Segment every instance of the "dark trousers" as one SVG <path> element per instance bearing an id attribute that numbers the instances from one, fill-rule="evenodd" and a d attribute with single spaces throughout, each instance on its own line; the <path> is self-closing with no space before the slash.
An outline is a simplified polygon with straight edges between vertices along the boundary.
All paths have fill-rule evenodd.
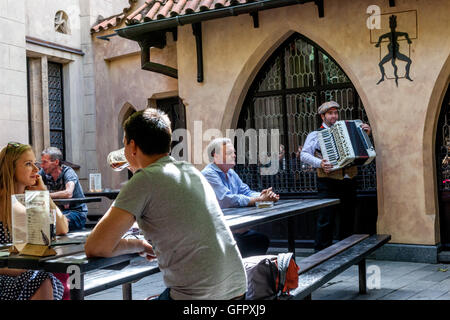
<path id="1" fill-rule="evenodd" d="M 250 256 L 261 255 L 265 255 L 269 246 L 270 242 L 269 238 L 263 234 L 250 229 L 248 231 L 241 233 L 232 233 L 236 241 L 242 257 L 244 258 Z"/>
<path id="2" fill-rule="evenodd" d="M 340 240 L 345 238 L 354 233 L 355 214 L 356 204 L 356 179 L 346 179 L 340 180 L 325 178 L 318 178 L 318 198 L 339 198 L 341 202 L 339 205 L 326 207 L 319 210 L 316 227 L 315 251 L 319 251 L 331 245 L 333 240 L 334 232 L 336 232 L 336 238 Z"/>

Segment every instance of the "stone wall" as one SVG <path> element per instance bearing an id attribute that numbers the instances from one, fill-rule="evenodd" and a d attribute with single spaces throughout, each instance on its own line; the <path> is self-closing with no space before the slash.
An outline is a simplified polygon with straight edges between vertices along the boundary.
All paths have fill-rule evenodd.
<path id="1" fill-rule="evenodd" d="M 0 45 L 0 146 L 2 147 L 10 141 L 16 141 L 24 143 L 28 143 L 28 125 L 26 72 L 25 35 L 25 0 L 4 0 L 0 2 Z"/>

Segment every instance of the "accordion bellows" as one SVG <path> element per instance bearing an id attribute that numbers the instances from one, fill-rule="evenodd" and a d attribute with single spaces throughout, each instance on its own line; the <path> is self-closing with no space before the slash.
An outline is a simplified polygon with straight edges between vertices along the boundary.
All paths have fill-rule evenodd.
<path id="1" fill-rule="evenodd" d="M 318 131 L 318 140 L 320 145 L 323 158 L 328 160 L 333 166 L 332 171 L 353 165 L 368 165 L 376 156 L 376 152 L 366 132 L 361 128 L 362 120 L 344 120 L 342 121 L 338 121 L 330 128 Z"/>

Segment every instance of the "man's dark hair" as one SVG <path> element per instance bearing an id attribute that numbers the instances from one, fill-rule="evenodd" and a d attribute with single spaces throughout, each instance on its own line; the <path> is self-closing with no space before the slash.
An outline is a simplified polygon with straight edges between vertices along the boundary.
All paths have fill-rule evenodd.
<path id="1" fill-rule="evenodd" d="M 150 155 L 166 153 L 170 152 L 171 142 L 172 138 L 171 123 L 167 115 L 163 111 L 152 108 L 147 108 L 147 109 L 134 113 L 125 121 L 123 126 L 125 133 L 126 144 L 127 143 L 134 139 L 135 144 L 141 149 L 144 154 Z"/>

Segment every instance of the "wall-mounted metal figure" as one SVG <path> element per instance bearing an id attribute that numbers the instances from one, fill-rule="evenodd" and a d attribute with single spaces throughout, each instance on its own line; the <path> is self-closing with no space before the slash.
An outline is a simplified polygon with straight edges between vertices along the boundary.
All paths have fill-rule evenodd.
<path id="1" fill-rule="evenodd" d="M 409 75 L 410 67 L 412 62 L 410 58 L 403 54 L 399 52 L 399 45 L 397 39 L 402 36 L 404 36 L 409 44 L 413 43 L 409 37 L 408 33 L 404 32 L 396 32 L 397 23 L 395 14 L 389 17 L 389 23 L 391 31 L 380 36 L 378 41 L 375 45 L 375 47 L 379 47 L 382 40 L 385 38 L 389 39 L 389 43 L 387 47 L 389 52 L 384 58 L 380 61 L 379 66 L 382 76 L 382 77 L 377 83 L 377 85 L 383 81 L 385 77 L 385 70 L 383 65 L 389 61 L 391 61 L 394 71 L 396 85 L 398 86 L 398 76 L 397 72 L 398 68 L 395 63 L 396 59 L 407 62 L 405 69 L 406 73 L 405 78 L 413 82 Z"/>

